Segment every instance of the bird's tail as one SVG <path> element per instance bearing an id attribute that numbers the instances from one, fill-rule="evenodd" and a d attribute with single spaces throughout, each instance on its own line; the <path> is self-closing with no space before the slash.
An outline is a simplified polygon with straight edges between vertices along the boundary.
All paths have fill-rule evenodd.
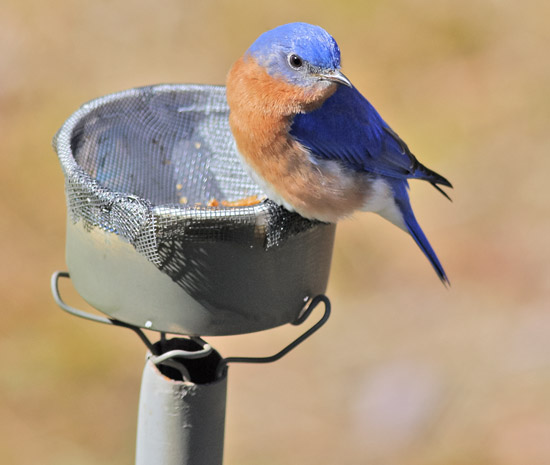
<path id="1" fill-rule="evenodd" d="M 451 188 L 453 188 L 452 184 L 444 177 L 432 170 L 417 161 L 417 165 L 414 170 L 414 178 L 428 181 L 432 186 L 436 189 L 449 200 L 451 200 L 450 196 L 438 185 L 442 185 Z"/>
<path id="2" fill-rule="evenodd" d="M 436 254 L 422 230 L 415 217 L 411 207 L 406 184 L 392 185 L 395 195 L 395 202 L 402 216 L 406 229 L 429 260 L 440 279 L 446 285 L 450 285 L 450 282 Z"/>

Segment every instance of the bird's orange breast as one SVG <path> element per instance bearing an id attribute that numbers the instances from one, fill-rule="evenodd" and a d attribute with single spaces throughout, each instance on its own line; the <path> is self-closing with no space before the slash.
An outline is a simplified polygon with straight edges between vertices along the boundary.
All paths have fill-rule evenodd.
<path id="1" fill-rule="evenodd" d="M 314 163 L 307 149 L 289 135 L 290 125 L 294 115 L 319 108 L 336 90 L 337 84 L 324 82 L 312 89 L 296 86 L 271 76 L 251 58 L 240 58 L 230 70 L 227 81 L 227 97 L 230 110 L 230 125 L 240 153 L 252 170 L 284 201 L 284 205 L 309 218 L 330 222 L 334 222 L 362 207 L 369 182 L 363 174 L 354 172 L 334 162 Z"/>

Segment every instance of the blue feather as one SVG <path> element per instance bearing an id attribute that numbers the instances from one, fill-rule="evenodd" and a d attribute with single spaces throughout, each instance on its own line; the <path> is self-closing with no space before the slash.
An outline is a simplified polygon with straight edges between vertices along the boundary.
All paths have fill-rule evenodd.
<path id="1" fill-rule="evenodd" d="M 313 65 L 321 68 L 336 69 L 340 67 L 340 51 L 335 39 L 321 27 L 305 23 L 297 22 L 283 25 L 268 31 L 259 36 L 246 52 L 254 57 L 259 63 L 265 66 L 272 62 L 274 54 L 280 51 L 287 53 L 294 52 Z M 284 66 L 274 70 L 279 73 L 284 70 Z"/>
<path id="2" fill-rule="evenodd" d="M 254 43 L 250 46 L 245 55 L 253 58 L 259 65 L 263 66 L 270 75 L 279 78 L 283 77 L 286 81 L 298 86 L 307 87 L 312 83 L 306 75 L 290 67 L 287 60 L 290 54 L 296 54 L 310 65 L 318 69 L 340 69 L 340 51 L 335 39 L 321 27 L 298 22 L 284 25 L 268 31 L 259 36 Z"/>
<path id="3" fill-rule="evenodd" d="M 315 157 L 340 161 L 355 170 L 400 179 L 414 178 L 427 180 L 432 183 L 452 187 L 449 181 L 422 165 L 410 151 L 407 146 L 387 124 L 372 105 L 354 88 L 339 86 L 336 92 L 316 111 L 295 115 L 289 134 L 311 150 Z"/>
<path id="4" fill-rule="evenodd" d="M 429 182 L 444 195 L 449 197 L 437 184 L 452 187 L 451 183 L 443 177 L 419 163 L 407 146 L 382 118 L 373 106 L 354 88 L 339 86 L 336 92 L 318 109 L 312 112 L 295 115 L 289 134 L 310 150 L 311 156 L 340 162 L 355 171 L 362 171 L 378 177 L 383 177 L 393 190 L 395 203 L 400 211 L 406 229 L 429 260 L 439 277 L 444 283 L 449 284 L 447 276 L 434 251 L 414 216 L 409 200 L 407 179 L 422 179 Z"/>
<path id="5" fill-rule="evenodd" d="M 436 254 L 422 230 L 416 219 L 411 207 L 407 189 L 408 187 L 406 181 L 392 180 L 390 184 L 394 193 L 394 200 L 402 215 L 405 224 L 408 231 L 430 262 L 439 277 L 443 283 L 449 285 L 450 282 Z"/>

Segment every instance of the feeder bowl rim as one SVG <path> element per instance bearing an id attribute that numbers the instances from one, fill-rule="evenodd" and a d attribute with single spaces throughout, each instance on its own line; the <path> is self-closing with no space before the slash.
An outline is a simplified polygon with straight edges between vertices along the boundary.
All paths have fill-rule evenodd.
<path id="1" fill-rule="evenodd" d="M 266 198 L 253 206 L 217 207 L 204 205 L 196 206 L 171 203 L 158 205 L 154 205 L 148 200 L 134 194 L 114 190 L 104 186 L 81 167 L 76 161 L 72 152 L 71 143 L 73 132 L 77 124 L 81 122 L 83 118 L 105 105 L 131 97 L 136 97 L 167 93 L 181 92 L 206 91 L 210 90 L 220 92 L 225 90 L 225 86 L 221 85 L 191 84 L 158 84 L 133 88 L 105 95 L 91 100 L 81 105 L 63 124 L 54 136 L 52 144 L 58 155 L 66 178 L 76 175 L 82 180 L 98 187 L 100 192 L 113 200 L 124 198 L 133 199 L 141 203 L 150 204 L 154 215 L 176 217 L 183 219 L 192 219 L 199 222 L 203 218 L 200 212 L 216 212 L 215 217 L 221 220 L 227 220 L 233 217 L 245 215 L 257 217 L 264 216 L 268 207 Z"/>

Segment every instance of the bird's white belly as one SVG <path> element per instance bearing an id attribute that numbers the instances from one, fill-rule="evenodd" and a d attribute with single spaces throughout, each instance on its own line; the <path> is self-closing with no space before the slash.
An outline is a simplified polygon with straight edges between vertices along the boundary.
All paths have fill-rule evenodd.
<path id="1" fill-rule="evenodd" d="M 368 194 L 366 196 L 364 205 L 362 209 L 364 211 L 375 212 L 402 229 L 407 230 L 403 217 L 394 199 L 394 194 L 391 187 L 384 179 L 379 177 L 372 180 Z"/>

